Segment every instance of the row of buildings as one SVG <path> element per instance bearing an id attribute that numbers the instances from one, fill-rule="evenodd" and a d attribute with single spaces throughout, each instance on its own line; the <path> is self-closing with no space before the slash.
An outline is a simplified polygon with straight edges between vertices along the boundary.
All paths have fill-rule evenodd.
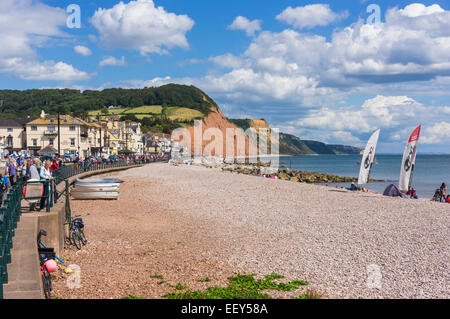
<path id="1" fill-rule="evenodd" d="M 26 153 L 32 155 L 36 154 L 42 149 L 51 146 L 61 155 L 68 154 L 74 154 L 82 157 L 107 155 L 130 154 L 143 155 L 158 151 L 158 137 L 150 134 L 143 134 L 141 130 L 141 124 L 133 121 L 122 121 L 117 117 L 107 117 L 99 120 L 91 119 L 82 119 L 66 115 L 52 115 L 42 112 L 39 118 L 33 117 L 9 119 L 0 119 L 0 148 L 3 156 L 15 153 Z"/>

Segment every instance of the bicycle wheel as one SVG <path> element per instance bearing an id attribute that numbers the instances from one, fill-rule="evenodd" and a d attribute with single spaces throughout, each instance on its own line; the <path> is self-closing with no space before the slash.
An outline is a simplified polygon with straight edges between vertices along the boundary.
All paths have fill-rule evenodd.
<path id="1" fill-rule="evenodd" d="M 86 245 L 87 244 L 87 240 L 85 235 L 83 229 L 79 229 L 79 234 L 78 234 L 83 245 Z"/>
<path id="2" fill-rule="evenodd" d="M 70 245 L 76 246 L 75 245 L 75 239 L 74 241 L 75 231 L 72 229 L 70 229 L 69 234 L 69 241 Z"/>
<path id="3" fill-rule="evenodd" d="M 44 265 L 44 269 L 42 278 L 43 282 L 43 286 L 44 294 L 46 299 L 51 299 L 51 294 L 52 288 L 51 279 L 50 275 Z"/>
<path id="4" fill-rule="evenodd" d="M 78 231 L 73 230 L 71 234 L 71 240 L 75 246 L 76 246 L 78 250 L 81 250 L 82 246 L 81 240 L 78 234 Z"/>

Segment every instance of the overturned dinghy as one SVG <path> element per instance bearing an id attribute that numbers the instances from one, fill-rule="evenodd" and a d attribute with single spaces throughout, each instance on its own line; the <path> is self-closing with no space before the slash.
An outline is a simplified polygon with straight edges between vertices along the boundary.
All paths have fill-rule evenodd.
<path id="1" fill-rule="evenodd" d="M 123 180 L 111 178 L 106 178 L 102 179 L 78 179 L 74 182 L 77 184 L 96 183 L 96 184 L 101 183 L 106 183 L 108 184 L 115 183 L 119 184 L 124 182 Z"/>
<path id="2" fill-rule="evenodd" d="M 75 183 L 75 187 L 72 191 L 71 194 L 74 199 L 118 199 L 120 183 L 123 183 L 123 180 L 115 179 L 78 179 Z"/>
<path id="3" fill-rule="evenodd" d="M 74 199 L 118 199 L 119 192 L 96 191 L 88 191 L 78 190 L 76 189 L 70 193 Z"/>

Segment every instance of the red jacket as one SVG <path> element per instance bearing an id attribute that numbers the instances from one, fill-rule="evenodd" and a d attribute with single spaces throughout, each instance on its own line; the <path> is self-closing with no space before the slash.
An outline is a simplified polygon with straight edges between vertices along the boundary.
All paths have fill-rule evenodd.
<path id="1" fill-rule="evenodd" d="M 59 168 L 59 164 L 56 162 L 52 164 L 49 169 L 51 172 L 54 170 Z"/>

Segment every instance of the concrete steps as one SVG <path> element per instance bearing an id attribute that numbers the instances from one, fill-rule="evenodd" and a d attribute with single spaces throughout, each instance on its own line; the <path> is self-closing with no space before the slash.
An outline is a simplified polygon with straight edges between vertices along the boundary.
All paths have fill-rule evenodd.
<path id="1" fill-rule="evenodd" d="M 11 252 L 12 258 L 12 263 L 8 265 L 8 284 L 4 285 L 4 299 L 44 299 L 42 287 L 42 282 L 40 274 L 40 268 L 36 242 L 38 230 L 38 217 L 34 214 L 23 214 L 17 228 Z"/>

